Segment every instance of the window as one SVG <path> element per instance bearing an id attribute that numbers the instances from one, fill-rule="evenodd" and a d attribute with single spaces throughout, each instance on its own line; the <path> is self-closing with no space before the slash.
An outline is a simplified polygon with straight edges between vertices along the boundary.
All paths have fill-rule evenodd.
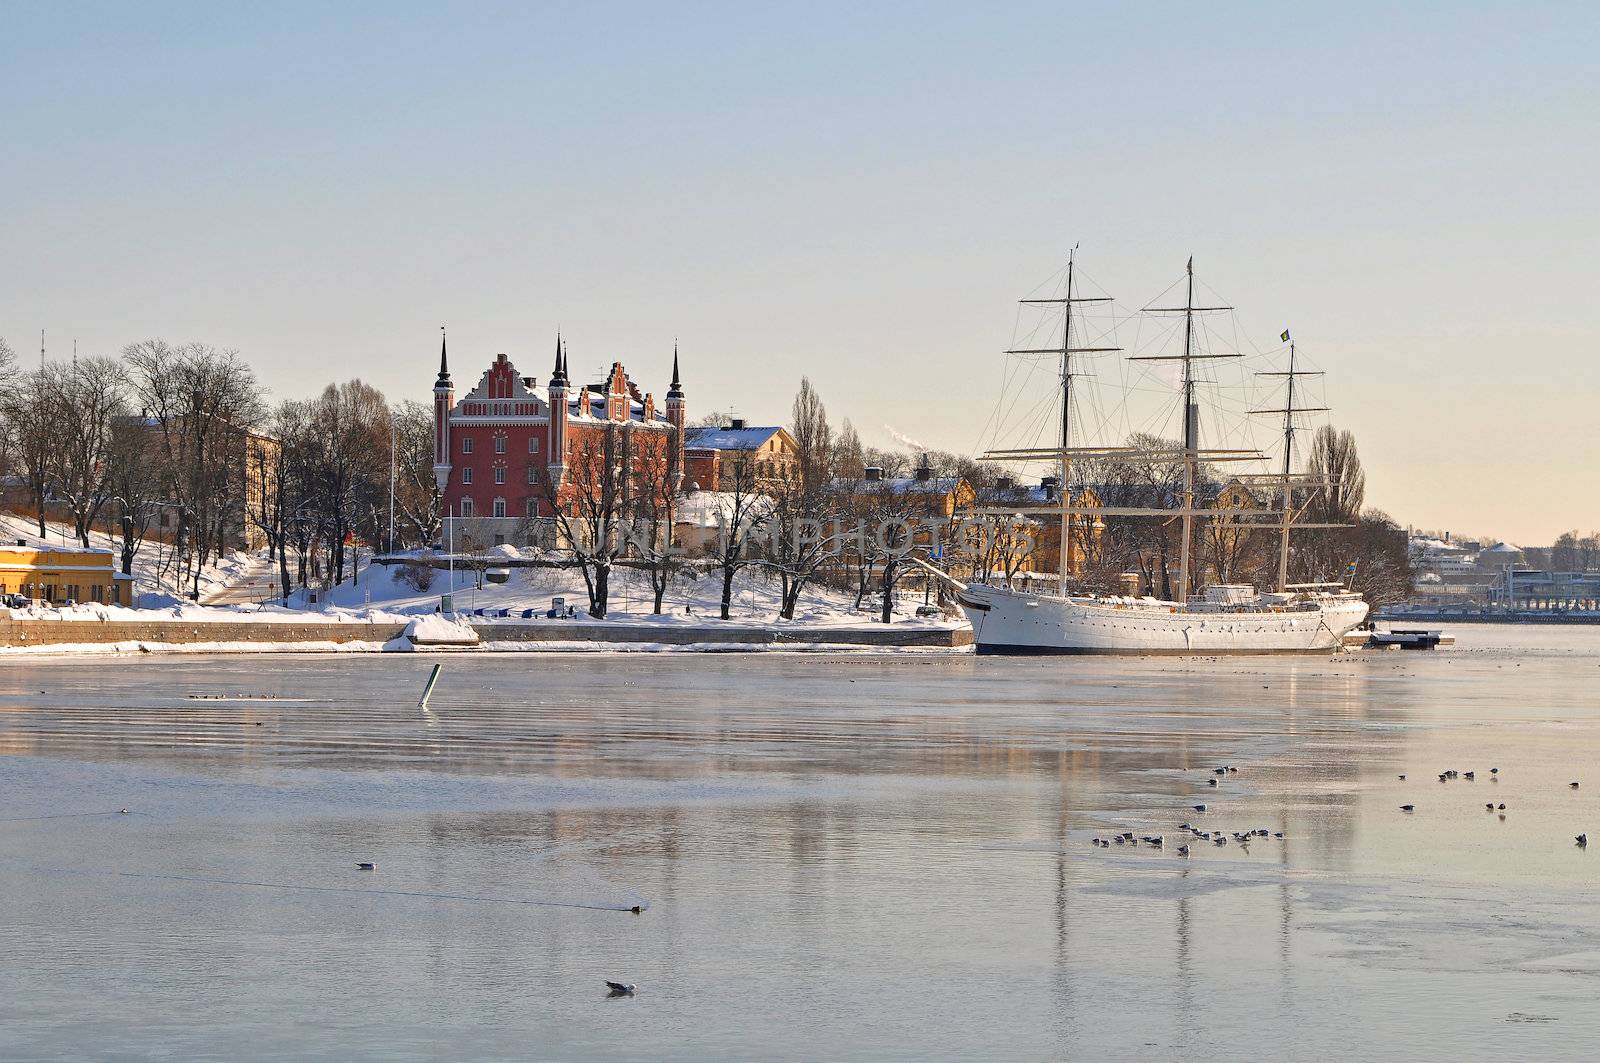
<path id="1" fill-rule="evenodd" d="M 506 482 L 505 478 L 506 470 L 504 466 L 497 466 L 494 470 L 494 482 L 498 485 L 502 485 Z"/>
<path id="2" fill-rule="evenodd" d="M 462 439 L 462 454 L 469 454 L 473 453 L 473 438 L 465 436 Z"/>
<path id="3" fill-rule="evenodd" d="M 507 441 L 505 435 L 497 435 L 494 439 L 494 451 L 497 455 L 506 453 Z"/>
<path id="4" fill-rule="evenodd" d="M 463 498 L 460 504 L 460 515 L 468 519 L 474 515 L 473 501 L 469 498 Z"/>
<path id="5" fill-rule="evenodd" d="M 471 485 L 473 482 L 473 469 L 470 467 L 464 467 L 462 470 L 462 483 L 465 485 Z"/>
<path id="6" fill-rule="evenodd" d="M 526 470 L 526 484 L 533 485 L 537 483 L 536 474 L 536 465 L 529 463 Z"/>
<path id="7" fill-rule="evenodd" d="M 530 496 L 526 498 L 526 517 L 534 517 L 538 516 L 538 499 L 534 496 Z"/>
<path id="8" fill-rule="evenodd" d="M 493 516 L 502 518 L 507 515 L 506 508 L 506 500 L 503 498 L 495 498 L 493 504 Z"/>
<path id="9" fill-rule="evenodd" d="M 534 455 L 539 453 L 539 441 L 537 436 L 530 436 L 528 442 L 528 454 Z"/>

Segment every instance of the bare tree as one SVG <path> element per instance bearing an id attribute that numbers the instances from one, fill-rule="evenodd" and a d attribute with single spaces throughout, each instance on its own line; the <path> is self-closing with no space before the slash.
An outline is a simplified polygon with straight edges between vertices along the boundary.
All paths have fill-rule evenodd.
<path id="1" fill-rule="evenodd" d="M 114 419 L 108 455 L 106 479 L 108 496 L 115 509 L 119 528 L 121 573 L 131 576 L 134 561 L 145 543 L 151 524 L 158 521 L 165 495 L 164 482 L 159 466 L 155 439 L 144 417 L 133 415 L 125 415 Z"/>
<path id="2" fill-rule="evenodd" d="M 802 377 L 801 383 L 792 405 L 792 435 L 796 443 L 801 482 L 810 488 L 824 487 L 833 476 L 832 457 L 832 435 L 825 407 L 808 378 Z"/>
<path id="3" fill-rule="evenodd" d="M 720 619 L 730 619 L 734 580 L 738 573 L 757 559 L 753 549 L 753 532 L 767 519 L 772 507 L 771 498 L 756 491 L 756 462 L 747 460 L 725 464 L 720 474 L 716 513 L 718 528 L 716 537 L 708 546 L 708 554 L 714 566 L 721 571 L 722 585 L 720 604 Z"/>
<path id="4" fill-rule="evenodd" d="M 555 526 L 583 576 L 589 601 L 589 615 L 603 619 L 608 611 L 611 570 L 626 545 L 620 528 L 626 515 L 622 473 L 630 456 L 627 451 L 632 434 L 609 422 L 602 427 L 575 432 L 567 452 L 567 477 L 565 485 L 554 483 L 547 467 L 539 466 L 537 473 L 544 498 L 550 503 Z"/>
<path id="5" fill-rule="evenodd" d="M 678 477 L 673 465 L 678 429 L 672 425 L 666 432 L 635 432 L 635 445 L 638 451 L 633 460 L 632 483 L 629 493 L 629 544 L 647 574 L 653 597 L 653 613 L 662 614 L 664 597 L 679 562 L 679 551 L 674 542 L 674 528 L 678 495 Z"/>
<path id="6" fill-rule="evenodd" d="M 834 557 L 841 537 L 837 524 L 840 511 L 838 494 L 827 481 L 804 481 L 785 485 L 774 495 L 764 526 L 766 565 L 778 573 L 780 580 L 780 618 L 793 620 L 801 593 Z"/>
<path id="7" fill-rule="evenodd" d="M 261 417 L 261 390 L 250 367 L 235 352 L 193 343 L 176 348 L 160 340 L 150 340 L 126 346 L 122 357 L 129 368 L 132 392 L 153 423 L 168 494 L 179 515 L 175 551 L 187 576 L 193 580 L 192 596 L 198 597 L 201 570 L 209 560 L 214 534 L 221 525 L 223 505 L 232 494 L 230 478 L 243 471 L 230 468 L 229 443 Z"/>
<path id="8" fill-rule="evenodd" d="M 343 583 L 347 565 L 353 579 L 358 578 L 359 557 L 349 557 L 347 551 L 359 548 L 360 535 L 376 538 L 374 498 L 385 497 L 388 479 L 389 407 L 380 391 L 358 379 L 328 387 L 307 406 L 308 472 L 315 487 L 310 493 L 324 535 L 332 585 Z"/>
<path id="9" fill-rule="evenodd" d="M 687 423 L 687 427 L 694 428 L 700 428 L 705 427 L 716 428 L 728 425 L 738 415 L 731 411 L 709 411 Z"/>
<path id="10" fill-rule="evenodd" d="M 436 541 L 442 521 L 442 498 L 433 471 L 435 423 L 432 408 L 416 401 L 407 400 L 392 407 L 391 412 L 395 428 L 396 458 L 396 511 L 406 531 L 402 532 L 402 539 L 422 546 Z"/>
<path id="11" fill-rule="evenodd" d="M 863 474 L 866 463 L 863 449 L 858 433 L 849 419 L 845 419 L 831 449 L 832 471 L 833 476 L 846 479 L 859 479 Z"/>
<path id="12" fill-rule="evenodd" d="M 89 531 L 110 496 L 109 472 L 115 421 L 124 413 L 125 375 L 123 367 L 114 359 L 93 357 L 47 368 L 45 375 L 48 385 L 55 446 L 55 491 L 72 513 L 75 532 L 83 548 L 90 547 Z"/>
<path id="13" fill-rule="evenodd" d="M 1309 477 L 1320 486 L 1312 498 L 1310 511 L 1317 522 L 1342 522 L 1355 520 L 1361 513 L 1364 500 L 1365 475 L 1352 432 L 1340 431 L 1324 424 L 1313 433 L 1308 464 Z"/>
<path id="14" fill-rule="evenodd" d="M 0 395 L 0 412 L 3 416 L 12 459 L 20 467 L 30 498 L 36 509 L 38 533 L 42 539 L 47 534 L 46 509 L 57 461 L 57 427 L 55 421 L 52 376 L 44 367 L 23 374 L 12 380 Z"/>

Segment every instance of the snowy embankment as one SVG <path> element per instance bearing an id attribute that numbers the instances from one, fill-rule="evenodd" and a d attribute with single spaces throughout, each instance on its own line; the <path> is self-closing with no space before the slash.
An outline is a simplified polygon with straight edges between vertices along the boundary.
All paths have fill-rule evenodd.
<path id="1" fill-rule="evenodd" d="M 432 584 L 420 592 L 399 565 L 363 565 L 355 581 L 318 592 L 314 605 L 303 590 L 290 597 L 290 606 L 251 603 L 210 607 L 168 599 L 162 607 L 133 609 L 99 605 L 13 610 L 12 620 L 99 622 L 106 624 L 107 641 L 79 646 L 31 644 L 0 649 L 0 653 L 81 652 L 363 652 L 472 647 L 491 652 L 611 649 L 624 652 L 773 651 L 833 648 L 867 652 L 928 652 L 931 647 L 909 643 L 959 639 L 967 624 L 956 617 L 914 615 L 923 598 L 921 586 L 904 589 L 892 625 L 878 624 L 876 608 L 854 609 L 854 597 L 821 587 L 808 587 L 792 620 L 779 620 L 780 584 L 761 569 L 747 569 L 736 578 L 729 621 L 720 621 L 721 574 L 680 573 L 666 593 L 661 614 L 654 613 L 646 574 L 629 568 L 613 571 L 608 616 L 591 619 L 581 572 L 566 569 L 511 567 L 505 583 L 481 582 L 472 570 L 434 570 Z M 373 637 L 351 629 L 349 640 L 326 633 L 326 625 L 389 627 Z M 278 643 L 260 629 L 283 624 L 287 638 Z M 183 628 L 182 641 L 164 639 L 162 626 Z M 116 629 L 123 624 L 145 625 L 132 640 Z M 229 639 L 229 625 L 256 625 L 248 633 Z M 572 614 L 548 617 L 558 597 Z M 323 630 L 288 634 L 288 625 L 310 625 Z M 438 615 L 445 594 L 451 596 L 452 616 Z M 63 636 L 83 640 L 89 634 L 81 629 Z M 400 629 L 410 637 L 391 638 Z"/>
<path id="2" fill-rule="evenodd" d="M 731 626 L 760 628 L 881 627 L 876 607 L 855 610 L 853 596 L 816 585 L 807 586 L 792 620 L 779 620 L 780 584 L 762 569 L 746 569 L 736 577 L 728 622 L 720 620 L 721 575 L 680 573 L 668 589 L 661 614 L 653 613 L 653 600 L 645 573 L 623 568 L 612 573 L 608 612 L 604 619 L 587 616 L 588 599 L 581 573 L 574 569 L 512 568 L 507 583 L 478 582 L 476 572 L 436 570 L 431 586 L 421 592 L 402 579 L 400 565 L 364 564 L 354 581 L 319 591 L 314 605 L 304 589 L 291 596 L 289 607 L 269 603 L 205 606 L 183 601 L 166 601 L 158 608 L 127 608 L 94 604 L 13 610 L 13 618 L 22 619 L 284 623 L 405 623 L 439 611 L 443 595 L 449 594 L 455 614 L 470 621 L 543 621 L 558 597 L 587 624 Z M 917 617 L 914 610 L 924 601 L 919 584 L 899 594 L 893 626 L 945 627 L 964 623 L 948 616 Z"/>

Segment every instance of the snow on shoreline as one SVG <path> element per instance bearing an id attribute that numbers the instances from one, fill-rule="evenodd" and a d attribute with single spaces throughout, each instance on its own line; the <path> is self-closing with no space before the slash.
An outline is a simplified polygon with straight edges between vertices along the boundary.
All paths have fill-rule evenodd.
<path id="1" fill-rule="evenodd" d="M 385 642 L 355 640 L 347 642 L 283 642 L 222 641 L 185 643 L 130 641 L 99 643 L 73 643 L 0 647 L 0 657 L 145 656 L 256 654 L 306 654 L 443 653 L 614 653 L 633 654 L 690 653 L 821 653 L 833 655 L 918 655 L 947 656 L 972 654 L 973 646 L 892 646 L 818 642 L 733 643 L 602 642 L 598 641 L 485 641 L 475 645 L 415 645 L 403 637 Z"/>
<path id="2" fill-rule="evenodd" d="M 472 622 L 569 623 L 627 626 L 704 626 L 767 630 L 858 627 L 883 630 L 871 601 L 858 611 L 850 594 L 817 585 L 807 586 L 792 621 L 779 619 L 779 583 L 760 569 L 746 569 L 736 578 L 729 620 L 720 620 L 721 579 L 717 574 L 680 575 L 670 587 L 659 614 L 652 612 L 653 601 L 644 573 L 630 569 L 614 570 L 607 617 L 593 619 L 586 614 L 587 596 L 580 572 L 571 569 L 515 568 L 506 583 L 477 586 L 473 572 L 437 570 L 433 585 L 421 592 L 399 580 L 400 565 L 363 564 L 356 581 L 322 591 L 313 605 L 304 589 L 291 596 L 289 607 L 272 603 L 247 603 L 209 606 L 167 598 L 156 608 L 131 608 L 90 603 L 11 610 L 12 619 L 29 620 L 291 624 L 389 623 L 402 626 L 439 612 L 443 595 L 449 594 L 456 618 Z M 914 608 L 923 601 L 919 586 L 902 590 L 891 627 L 929 629 L 966 626 L 964 620 L 947 616 L 917 617 Z M 573 620 L 547 619 L 556 597 L 577 611 Z"/>

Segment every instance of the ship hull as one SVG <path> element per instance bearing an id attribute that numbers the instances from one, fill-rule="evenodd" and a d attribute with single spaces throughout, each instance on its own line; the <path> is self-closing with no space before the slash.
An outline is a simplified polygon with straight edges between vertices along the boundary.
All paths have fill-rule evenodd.
<path id="1" fill-rule="evenodd" d="M 1038 595 L 972 584 L 959 592 L 959 602 L 973 626 L 976 652 L 983 654 L 1026 655 L 1116 654 L 1138 655 L 1327 654 L 1340 649 L 1344 635 L 1364 621 L 1369 607 L 1357 597 L 1333 596 L 1300 606 L 1210 612 L 1186 609 L 1169 603 L 1128 603 Z"/>

